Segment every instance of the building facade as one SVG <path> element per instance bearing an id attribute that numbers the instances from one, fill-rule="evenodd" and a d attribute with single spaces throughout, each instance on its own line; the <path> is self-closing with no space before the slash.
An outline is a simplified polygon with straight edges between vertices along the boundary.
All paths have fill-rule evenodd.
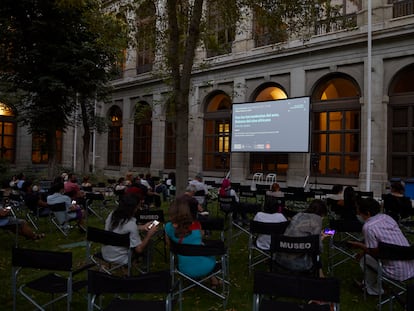
<path id="1" fill-rule="evenodd" d="M 246 183 L 256 172 L 277 174 L 277 179 L 289 186 L 302 186 L 307 175 L 312 186 L 325 186 L 339 183 L 356 187 L 361 190 L 373 190 L 378 197 L 392 177 L 406 179 L 414 176 L 414 23 L 413 0 L 372 0 L 371 24 L 369 24 L 367 1 L 336 0 L 330 2 L 341 5 L 338 19 L 330 19 L 323 15 L 317 17 L 308 32 L 300 37 L 270 36 L 253 13 L 245 16 L 236 29 L 222 28 L 214 10 L 207 9 L 213 2 L 207 1 L 206 12 L 215 31 L 213 37 L 220 49 L 210 49 L 207 42 L 198 48 L 192 77 L 190 97 L 189 146 L 190 177 L 200 171 L 208 178 L 219 180 L 230 170 L 232 181 Z M 174 122 L 180 122 L 179 116 L 174 116 L 167 107 L 169 88 L 157 74 L 159 58 L 155 44 L 148 38 L 158 24 L 154 16 L 161 9 L 144 2 L 141 8 L 125 14 L 137 24 L 137 37 L 147 38 L 125 53 L 125 62 L 121 68 L 119 78 L 113 81 L 114 90 L 111 101 L 97 104 L 97 113 L 108 118 L 111 123 L 108 132 L 96 135 L 91 157 L 92 169 L 102 171 L 109 176 L 121 176 L 127 171 L 150 172 L 154 175 L 175 171 L 175 143 Z M 230 149 L 232 104 L 298 97 L 309 96 L 311 100 L 310 127 L 310 153 L 232 153 Z M 3 128 L 1 152 L 13 153 L 15 166 L 41 165 L 41 137 L 32 137 L 13 125 L 13 114 L 2 115 L 1 124 Z M 81 168 L 81 129 L 72 129 L 62 136 L 62 166 Z M 14 146 L 9 148 L 5 141 L 14 140 Z M 372 36 L 371 49 L 367 42 Z M 115 8 L 118 1 L 112 1 Z"/>

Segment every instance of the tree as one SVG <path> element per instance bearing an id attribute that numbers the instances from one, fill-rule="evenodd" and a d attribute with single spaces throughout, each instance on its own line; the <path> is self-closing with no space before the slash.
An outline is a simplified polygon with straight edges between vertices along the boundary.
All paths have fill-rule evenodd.
<path id="1" fill-rule="evenodd" d="M 229 53 L 236 34 L 236 25 L 240 25 L 244 18 L 254 18 L 258 26 L 266 35 L 265 44 L 271 44 L 285 41 L 292 37 L 306 41 L 312 34 L 311 29 L 313 29 L 318 18 L 334 17 L 338 19 L 341 6 L 332 5 L 330 0 L 234 0 L 230 1 L 210 0 L 165 0 L 165 7 L 158 17 L 161 21 L 161 26 L 165 20 L 165 28 L 159 26 L 157 35 L 163 55 L 166 60 L 167 70 L 161 69 L 165 83 L 171 86 L 170 98 L 166 101 L 168 105 L 172 105 L 169 110 L 179 117 L 179 122 L 175 122 L 176 142 L 176 151 L 177 191 L 182 193 L 187 184 L 188 176 L 188 137 L 189 105 L 188 98 L 191 87 L 191 77 L 193 69 L 196 48 L 201 44 L 206 48 L 208 55 L 213 56 L 222 53 Z M 141 7 L 151 0 L 134 2 Z M 152 4 L 155 8 L 159 1 L 153 0 Z M 138 40 L 144 40 L 141 36 Z"/>
<path id="2" fill-rule="evenodd" d="M 89 150 L 90 126 L 94 126 L 93 119 L 93 104 L 96 99 L 108 93 L 108 82 L 111 78 L 111 73 L 108 69 L 119 59 L 121 52 L 126 46 L 126 34 L 122 22 L 100 11 L 100 1 L 95 0 L 75 1 L 40 0 L 36 1 L 24 0 L 20 1 L 4 0 L 0 8 L 0 64 L 1 98 L 15 94 L 16 98 L 10 103 L 17 112 L 18 121 L 29 128 L 29 132 L 46 135 L 47 141 L 48 167 L 49 178 L 54 175 L 57 164 L 56 152 L 57 148 L 56 135 L 58 131 L 64 132 L 72 123 L 72 115 L 78 109 L 77 105 L 78 101 L 81 108 L 81 117 L 84 127 L 84 163 L 88 163 L 89 154 L 85 150 Z"/>

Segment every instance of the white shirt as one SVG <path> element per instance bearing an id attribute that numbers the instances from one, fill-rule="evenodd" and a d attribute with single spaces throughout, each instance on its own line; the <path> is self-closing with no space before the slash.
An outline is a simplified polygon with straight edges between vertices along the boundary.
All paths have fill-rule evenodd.
<path id="1" fill-rule="evenodd" d="M 130 248 L 134 248 L 140 244 L 141 244 L 141 239 L 139 235 L 139 232 L 135 217 L 133 217 L 126 222 L 120 225 L 113 230 L 110 229 L 111 223 L 112 213 L 110 213 L 106 220 L 105 225 L 105 230 L 113 231 L 113 232 L 121 234 L 130 233 Z M 109 262 L 114 262 L 120 264 L 128 264 L 128 249 L 123 247 L 114 246 L 108 245 L 103 245 L 102 248 L 102 255 L 105 260 Z"/>
<path id="2" fill-rule="evenodd" d="M 279 213 L 275 213 L 271 214 L 262 212 L 258 212 L 255 216 L 253 220 L 266 223 L 278 223 L 282 222 L 287 221 L 287 220 L 283 214 Z M 263 235 L 259 235 L 256 241 L 256 245 L 260 248 L 266 250 L 270 249 L 271 237 L 270 235 L 262 234 Z"/>

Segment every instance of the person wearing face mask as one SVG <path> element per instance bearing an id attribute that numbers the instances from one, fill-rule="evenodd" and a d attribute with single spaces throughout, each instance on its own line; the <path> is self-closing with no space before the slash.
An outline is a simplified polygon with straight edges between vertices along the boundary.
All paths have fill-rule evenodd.
<path id="1" fill-rule="evenodd" d="M 378 247 L 379 242 L 383 242 L 401 246 L 410 246 L 408 241 L 401 231 L 396 221 L 388 215 L 380 213 L 380 205 L 375 199 L 369 198 L 358 200 L 357 209 L 357 216 L 364 224 L 362 230 L 364 238 L 364 243 L 355 241 L 348 242 L 353 246 L 362 249 L 363 252 L 355 258 L 360 262 L 361 269 L 364 269 L 364 253 L 366 256 L 366 263 L 370 269 L 366 269 L 365 285 L 368 295 L 378 295 L 384 291 L 379 289 L 377 282 L 377 272 L 378 264 L 375 258 L 376 251 Z M 383 271 L 384 275 L 396 280 L 404 281 L 410 278 L 414 277 L 414 261 L 404 260 L 406 261 L 392 260 L 383 261 Z M 356 281 L 358 285 L 362 285 L 360 282 Z"/>

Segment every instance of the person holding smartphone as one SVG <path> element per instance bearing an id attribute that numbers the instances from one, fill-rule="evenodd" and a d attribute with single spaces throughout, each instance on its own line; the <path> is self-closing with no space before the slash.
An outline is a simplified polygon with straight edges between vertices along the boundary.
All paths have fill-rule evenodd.
<path id="1" fill-rule="evenodd" d="M 126 194 L 119 200 L 119 206 L 112 212 L 108 216 L 105 222 L 105 230 L 106 230 L 121 234 L 129 233 L 130 241 L 130 248 L 134 249 L 135 253 L 140 254 L 144 252 L 153 235 L 157 232 L 159 226 L 150 221 L 145 224 L 137 226 L 137 221 L 135 216 L 139 203 L 136 196 L 131 194 Z M 128 249 L 123 247 L 104 245 L 102 248 L 102 256 L 106 261 L 121 264 L 128 264 Z M 145 236 L 142 240 L 139 233 L 139 230 L 147 232 Z"/>

